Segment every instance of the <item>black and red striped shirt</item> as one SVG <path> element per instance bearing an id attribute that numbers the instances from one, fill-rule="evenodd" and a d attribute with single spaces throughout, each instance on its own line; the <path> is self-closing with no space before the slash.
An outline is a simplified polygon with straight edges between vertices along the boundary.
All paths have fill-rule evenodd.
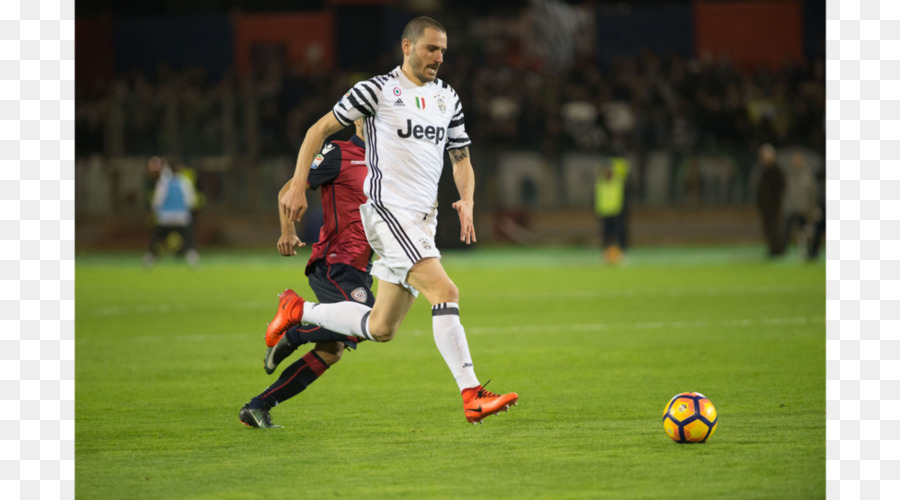
<path id="1" fill-rule="evenodd" d="M 321 200 L 324 221 L 319 236 L 318 242 L 313 245 L 312 254 L 307 264 L 306 273 L 308 275 L 316 261 L 324 259 L 327 264 L 343 263 L 365 272 L 369 272 L 372 252 L 364 231 L 358 206 L 366 202 L 363 186 L 367 171 L 365 160 L 365 143 L 355 135 L 348 141 L 333 141 L 326 143 L 311 167 L 308 177 L 308 184 L 311 189 L 321 188 Z"/>

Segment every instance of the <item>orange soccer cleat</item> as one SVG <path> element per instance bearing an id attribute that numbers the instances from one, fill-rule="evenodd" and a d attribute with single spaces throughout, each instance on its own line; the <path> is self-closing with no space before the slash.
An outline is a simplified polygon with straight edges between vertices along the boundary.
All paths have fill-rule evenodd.
<path id="1" fill-rule="evenodd" d="M 480 423 L 484 418 L 502 411 L 508 411 L 509 407 L 517 405 L 518 397 L 517 393 L 510 393 L 501 395 L 484 390 L 484 386 L 479 385 L 478 387 L 466 389 L 463 392 L 464 408 L 467 421 L 474 424 Z"/>
<path id="2" fill-rule="evenodd" d="M 267 347 L 274 347 L 281 339 L 286 331 L 292 326 L 301 323 L 303 312 L 304 299 L 297 295 L 292 289 L 287 289 L 278 295 L 280 298 L 277 312 L 273 320 L 267 325 L 266 338 L 266 343 Z"/>

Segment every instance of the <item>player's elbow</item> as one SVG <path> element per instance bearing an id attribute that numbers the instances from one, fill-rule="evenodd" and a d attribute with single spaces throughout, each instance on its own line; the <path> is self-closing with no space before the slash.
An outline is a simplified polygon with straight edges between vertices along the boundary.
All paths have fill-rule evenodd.
<path id="1" fill-rule="evenodd" d="M 332 113 L 327 113 L 310 127 L 307 131 L 306 136 L 306 140 L 311 140 L 318 144 L 323 143 L 326 138 L 336 132 L 344 128 L 344 126 L 334 117 Z"/>
<path id="2" fill-rule="evenodd" d="M 305 141 L 309 141 L 315 144 L 323 143 L 325 138 L 323 127 L 318 123 L 316 123 L 309 128 L 306 133 L 305 137 Z"/>

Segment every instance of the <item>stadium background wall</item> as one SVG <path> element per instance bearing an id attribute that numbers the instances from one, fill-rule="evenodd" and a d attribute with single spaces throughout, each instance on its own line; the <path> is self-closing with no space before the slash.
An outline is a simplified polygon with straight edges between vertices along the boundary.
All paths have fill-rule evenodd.
<path id="1" fill-rule="evenodd" d="M 635 244 L 757 241 L 759 233 L 752 204 L 752 173 L 756 146 L 772 138 L 783 164 L 797 151 L 821 178 L 824 170 L 824 94 L 823 76 L 815 72 L 824 55 L 824 3 L 810 0 L 749 2 L 696 0 L 602 5 L 558 2 L 562 16 L 589 20 L 587 31 L 533 33 L 535 17 L 555 26 L 528 2 L 426 2 L 452 33 L 451 51 L 442 74 L 463 95 L 478 179 L 479 240 L 596 244 L 598 239 L 589 196 L 595 167 L 623 148 L 635 166 L 628 184 Z M 290 172 L 303 129 L 333 104 L 353 81 L 398 64 L 397 35 L 419 2 L 303 2 L 302 7 L 278 1 L 114 2 L 87 0 L 76 4 L 76 244 L 80 247 L 142 248 L 147 228 L 143 177 L 147 157 L 157 153 L 193 168 L 208 202 L 197 228 L 199 245 L 228 247 L 267 243 L 278 226 L 272 223 L 274 193 Z M 636 66 L 640 85 L 654 84 L 647 76 L 661 66 L 670 78 L 673 66 L 700 67 L 699 91 L 684 103 L 693 129 L 689 147 L 674 142 L 673 116 L 652 117 L 655 103 L 642 104 L 633 89 L 623 88 L 623 74 Z M 735 114 L 753 115 L 768 105 L 786 107 L 785 123 L 776 123 L 773 136 L 739 123 L 731 136 L 720 134 L 722 116 L 709 114 L 704 106 L 709 96 L 727 102 L 732 85 L 740 90 L 757 84 L 763 95 L 740 98 Z M 599 111 L 588 124 L 566 122 L 566 101 L 577 101 L 579 92 Z M 509 81 L 533 81 L 544 107 L 528 121 L 525 91 Z M 620 137 L 610 122 L 618 104 L 636 123 Z M 573 67 L 553 74 L 547 51 L 572 53 Z M 812 118 L 808 135 L 789 132 L 802 106 Z M 454 244 L 455 220 L 442 216 L 440 241 L 446 247 Z M 528 134 L 534 122 L 559 133 L 543 145 L 544 133 Z M 448 176 L 440 190 L 441 204 L 448 207 L 454 192 Z M 554 44 L 552 34 L 570 35 L 571 46 Z M 486 82 L 476 68 L 488 68 L 494 79 Z M 719 82 L 709 76 L 724 71 L 729 75 Z M 517 96 L 511 113 L 508 95 Z M 646 125 L 654 118 L 665 126 Z"/>

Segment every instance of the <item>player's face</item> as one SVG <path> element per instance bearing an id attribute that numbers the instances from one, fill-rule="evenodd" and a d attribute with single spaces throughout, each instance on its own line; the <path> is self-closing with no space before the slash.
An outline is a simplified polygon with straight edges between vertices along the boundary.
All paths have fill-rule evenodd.
<path id="1" fill-rule="evenodd" d="M 409 61 L 410 69 L 415 77 L 419 79 L 422 83 L 426 83 L 434 81 L 437 75 L 439 68 L 443 61 L 443 56 L 447 48 L 447 39 L 446 34 L 437 30 L 430 28 L 425 28 L 423 34 L 416 43 L 410 46 Z"/>

